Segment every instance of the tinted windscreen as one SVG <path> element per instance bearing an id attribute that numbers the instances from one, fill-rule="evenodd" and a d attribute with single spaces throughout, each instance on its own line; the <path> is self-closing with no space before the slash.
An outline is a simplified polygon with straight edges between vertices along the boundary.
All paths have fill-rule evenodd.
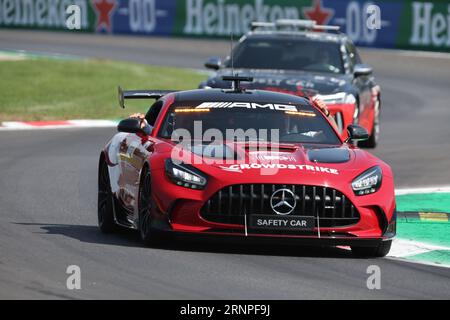
<path id="1" fill-rule="evenodd" d="M 316 41 L 305 39 L 297 39 L 293 40 L 281 39 L 247 39 L 234 49 L 234 68 L 264 69 L 299 70 L 319 72 L 344 73 L 339 44 L 332 42 Z M 225 66 L 230 67 L 230 60 Z"/>
<path id="2" fill-rule="evenodd" d="M 275 104 L 237 102 L 200 102 L 195 104 L 185 105 L 176 104 L 171 106 L 166 115 L 159 133 L 160 137 L 167 138 L 177 141 L 187 139 L 209 141 L 216 140 L 255 141 L 263 141 L 297 143 L 307 143 L 340 144 L 340 141 L 326 119 L 316 110 L 310 106 L 302 106 Z"/>

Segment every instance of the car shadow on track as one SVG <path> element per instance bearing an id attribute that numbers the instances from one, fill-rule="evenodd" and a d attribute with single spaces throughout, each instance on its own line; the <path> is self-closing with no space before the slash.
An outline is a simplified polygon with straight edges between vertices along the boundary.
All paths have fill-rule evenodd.
<path id="1" fill-rule="evenodd" d="M 103 234 L 97 226 L 87 225 L 52 224 L 38 223 L 16 223 L 14 224 L 29 226 L 36 226 L 40 228 L 40 233 L 55 235 L 61 235 L 84 242 L 88 243 L 109 245 L 133 247 L 139 246 L 141 244 L 137 233 L 131 230 L 120 230 L 116 233 L 110 234 Z"/>
<path id="2" fill-rule="evenodd" d="M 148 248 L 150 249 L 167 250 L 191 252 L 205 252 L 219 254 L 230 254 L 253 255 L 276 256 L 309 257 L 338 258 L 357 258 L 352 255 L 350 250 L 337 247 L 316 247 L 287 244 L 267 244 L 267 241 L 253 241 L 249 242 L 247 238 L 226 238 L 195 236 L 184 236 L 171 237 Z M 112 234 L 104 234 L 100 232 L 97 226 L 85 225 L 54 224 L 32 223 L 15 223 L 19 225 L 32 226 L 39 227 L 43 234 L 58 235 L 62 235 L 82 242 L 107 245 L 131 247 L 144 247 L 140 240 L 137 231 L 121 229 Z"/>
<path id="3" fill-rule="evenodd" d="M 250 240 L 246 238 L 229 237 L 221 238 L 212 236 L 204 237 L 182 235 L 174 238 L 173 241 L 168 241 L 152 246 L 154 248 L 169 250 L 173 250 L 193 252 L 204 252 L 220 254 L 231 254 L 252 255 L 275 256 L 301 257 L 330 258 L 355 258 L 348 249 L 336 247 L 310 246 L 290 244 L 289 241 L 283 241 L 283 243 L 270 243 L 270 239 L 248 241 Z"/>

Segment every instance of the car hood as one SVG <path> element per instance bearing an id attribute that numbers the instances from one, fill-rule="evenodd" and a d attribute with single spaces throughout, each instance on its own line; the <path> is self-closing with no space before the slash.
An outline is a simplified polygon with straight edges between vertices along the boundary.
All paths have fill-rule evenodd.
<path id="1" fill-rule="evenodd" d="M 287 93 L 303 96 L 310 96 L 316 94 L 331 94 L 344 91 L 349 84 L 350 80 L 349 76 L 340 74 L 316 73 L 297 71 L 269 70 L 238 69 L 233 71 L 238 75 L 252 76 L 254 80 L 252 83 L 243 83 L 242 86 L 249 89 L 257 89 L 268 90 Z M 227 75 L 231 75 L 231 69 L 223 69 L 205 83 L 206 86 L 217 88 L 229 88 L 231 83 L 221 80 L 222 76 Z"/>
<path id="2" fill-rule="evenodd" d="M 200 143 L 184 148 L 182 154 L 180 146 L 173 146 L 180 149 L 175 152 L 166 153 L 174 159 L 174 155 L 184 154 L 176 160 L 189 163 L 209 176 L 221 180 L 224 184 L 237 183 L 299 183 L 325 185 L 348 182 L 367 169 L 375 165 L 385 165 L 382 161 L 367 152 L 346 144 L 338 146 L 310 144 L 290 144 L 268 145 L 229 142 L 215 145 Z"/>

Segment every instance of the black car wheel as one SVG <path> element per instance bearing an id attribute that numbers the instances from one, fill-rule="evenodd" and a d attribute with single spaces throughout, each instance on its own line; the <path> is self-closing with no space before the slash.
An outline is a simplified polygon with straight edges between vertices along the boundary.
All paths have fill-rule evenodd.
<path id="1" fill-rule="evenodd" d="M 144 167 L 142 171 L 139 192 L 138 200 L 139 220 L 139 230 L 141 239 L 145 245 L 149 245 L 154 244 L 159 239 L 156 235 L 156 231 L 152 229 L 152 217 L 151 213 L 153 208 L 153 203 L 151 195 L 151 177 L 150 172 L 148 168 Z"/>
<path id="2" fill-rule="evenodd" d="M 111 190 L 108 168 L 107 164 L 102 160 L 99 165 L 98 186 L 98 225 L 100 229 L 103 233 L 111 233 L 117 229 L 117 225 L 115 224 L 113 212 L 113 196 Z"/>
<path id="3" fill-rule="evenodd" d="M 393 240 L 389 240 L 387 241 L 383 241 L 378 245 L 374 247 L 363 247 L 353 246 L 351 247 L 352 251 L 353 254 L 360 257 L 382 257 L 386 256 L 389 252 L 391 247 L 392 241 Z"/>
<path id="4" fill-rule="evenodd" d="M 380 128 L 380 101 L 379 99 L 375 102 L 374 113 L 374 117 L 373 128 L 372 133 L 367 141 L 365 141 L 359 142 L 358 146 L 365 148 L 375 148 L 377 145 L 379 140 Z"/>

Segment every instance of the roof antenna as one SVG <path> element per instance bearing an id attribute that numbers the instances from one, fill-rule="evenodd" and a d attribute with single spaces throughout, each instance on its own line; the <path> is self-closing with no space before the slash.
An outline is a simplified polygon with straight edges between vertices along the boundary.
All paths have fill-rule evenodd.
<path id="1" fill-rule="evenodd" d="M 230 36 L 230 54 L 231 62 L 232 76 L 234 76 L 234 66 L 233 49 L 233 31 L 231 31 Z M 232 82 L 232 90 L 236 90 L 235 83 L 236 82 Z"/>
<path id="2" fill-rule="evenodd" d="M 253 81 L 253 77 L 244 77 L 234 73 L 234 67 L 233 46 L 233 32 L 231 32 L 230 37 L 231 41 L 230 43 L 230 47 L 231 71 L 231 75 L 226 76 L 222 76 L 222 80 L 225 81 L 230 81 L 232 82 L 231 86 L 231 90 L 226 90 L 226 92 L 244 92 L 245 90 L 240 86 L 240 82 L 244 81 L 245 82 L 251 82 Z"/>

